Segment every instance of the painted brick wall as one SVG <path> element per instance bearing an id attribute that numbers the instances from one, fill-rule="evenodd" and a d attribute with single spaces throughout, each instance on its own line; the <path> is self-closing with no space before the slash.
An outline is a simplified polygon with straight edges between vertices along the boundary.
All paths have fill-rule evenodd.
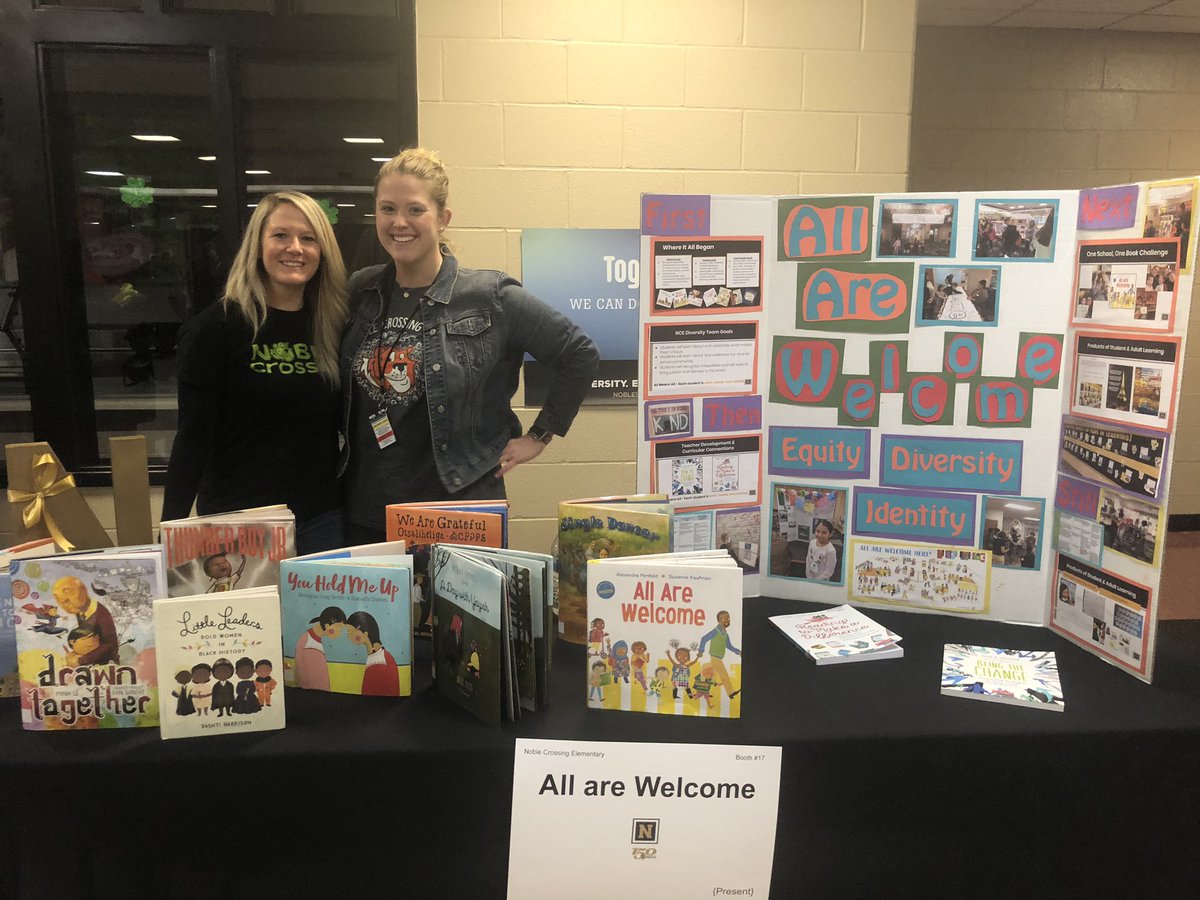
<path id="1" fill-rule="evenodd" d="M 520 230 L 525 227 L 636 228 L 641 192 L 775 193 L 904 190 L 906 185 L 916 0 L 419 0 L 417 7 L 419 116 L 422 143 L 441 152 L 451 173 L 452 238 L 466 264 L 520 272 Z M 508 481 L 514 510 L 512 545 L 546 551 L 552 540 L 558 499 L 634 490 L 636 414 L 630 409 L 584 409 L 566 441 L 555 441 L 536 462 L 515 471 Z M 520 411 L 523 422 L 531 421 L 535 411 Z"/>
<path id="2" fill-rule="evenodd" d="M 916 191 L 1084 187 L 1200 174 L 1200 35 L 1054 30 L 921 27 L 917 36 L 912 113 L 910 185 Z M 1189 323 L 1190 366 L 1185 369 L 1177 428 L 1170 514 L 1200 514 L 1200 314 L 1193 314 Z"/>

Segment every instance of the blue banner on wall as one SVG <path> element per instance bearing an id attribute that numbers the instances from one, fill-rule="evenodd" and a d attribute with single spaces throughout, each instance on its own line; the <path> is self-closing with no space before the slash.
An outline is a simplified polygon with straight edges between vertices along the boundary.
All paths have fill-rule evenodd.
<path id="1" fill-rule="evenodd" d="M 522 236 L 522 281 L 527 289 L 575 322 L 597 343 L 602 361 L 584 403 L 636 405 L 638 392 L 638 306 L 640 290 L 640 237 L 637 229 L 524 229 Z M 525 405 L 536 406 L 544 402 L 551 372 L 528 357 L 525 364 Z"/>

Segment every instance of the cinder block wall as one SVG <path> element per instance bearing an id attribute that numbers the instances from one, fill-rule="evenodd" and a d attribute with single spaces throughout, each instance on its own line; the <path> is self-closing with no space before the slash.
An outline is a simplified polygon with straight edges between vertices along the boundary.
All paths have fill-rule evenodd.
<path id="1" fill-rule="evenodd" d="M 767 194 L 905 190 L 916 16 L 916 0 L 417 0 L 419 122 L 421 142 L 441 153 L 451 171 L 451 237 L 466 265 L 499 268 L 520 276 L 520 237 L 523 227 L 637 228 L 640 192 Z M 507 479 L 514 517 L 510 537 L 512 546 L 546 552 L 553 541 L 559 499 L 634 490 L 636 412 L 627 408 L 584 409 L 566 440 L 557 440 L 533 463 L 518 469 Z M 97 499 L 106 521 L 111 521 L 111 500 Z M 527 426 L 537 410 L 518 411 Z M 156 518 L 162 504 L 159 490 L 153 500 Z"/>
<path id="2" fill-rule="evenodd" d="M 916 0 L 418 0 L 417 11 L 421 141 L 442 154 L 451 172 L 452 238 L 466 264 L 520 273 L 520 233 L 526 227 L 635 228 L 640 192 L 785 193 L 905 190 L 906 183 Z M 515 470 L 508 480 L 514 515 L 511 544 L 545 552 L 553 541 L 557 501 L 565 498 L 634 490 L 637 415 L 633 408 L 584 408 L 567 440 L 556 440 L 536 462 Z M 522 422 L 532 422 L 535 410 L 521 410 Z"/>
<path id="3" fill-rule="evenodd" d="M 912 113 L 910 190 L 925 191 L 1075 188 L 1200 174 L 1200 35 L 1062 30 L 921 27 L 917 36 Z M 1169 513 L 1200 514 L 1200 317 L 1194 296 L 1188 337 L 1191 359 L 1185 368 L 1177 426 Z"/>

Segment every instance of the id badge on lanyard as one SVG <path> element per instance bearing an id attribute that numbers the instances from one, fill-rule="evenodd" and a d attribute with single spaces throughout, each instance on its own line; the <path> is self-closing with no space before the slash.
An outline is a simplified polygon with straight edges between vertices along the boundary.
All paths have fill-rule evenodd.
<path id="1" fill-rule="evenodd" d="M 396 442 L 396 436 L 393 429 L 386 409 L 381 408 L 377 413 L 368 419 L 374 433 L 377 444 L 380 449 L 386 448 Z"/>

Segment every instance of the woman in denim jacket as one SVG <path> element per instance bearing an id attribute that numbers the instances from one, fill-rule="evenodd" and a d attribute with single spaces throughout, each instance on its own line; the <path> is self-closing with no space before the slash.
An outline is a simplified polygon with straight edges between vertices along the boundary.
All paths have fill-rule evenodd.
<path id="1" fill-rule="evenodd" d="M 384 539 L 384 508 L 389 502 L 496 499 L 505 497 L 503 476 L 514 467 L 538 457 L 553 435 L 564 435 L 574 419 L 598 364 L 596 345 L 568 319 L 523 289 L 519 282 L 502 272 L 461 268 L 441 237 L 452 215 L 446 204 L 450 185 L 441 161 L 428 150 L 410 149 L 382 165 L 375 186 L 376 235 L 394 262 L 359 270 L 350 280 L 351 321 L 342 343 L 343 431 L 346 439 L 339 468 L 345 475 L 347 538 L 352 544 Z M 553 377 L 544 407 L 526 434 L 510 406 L 526 351 L 552 371 Z"/>

